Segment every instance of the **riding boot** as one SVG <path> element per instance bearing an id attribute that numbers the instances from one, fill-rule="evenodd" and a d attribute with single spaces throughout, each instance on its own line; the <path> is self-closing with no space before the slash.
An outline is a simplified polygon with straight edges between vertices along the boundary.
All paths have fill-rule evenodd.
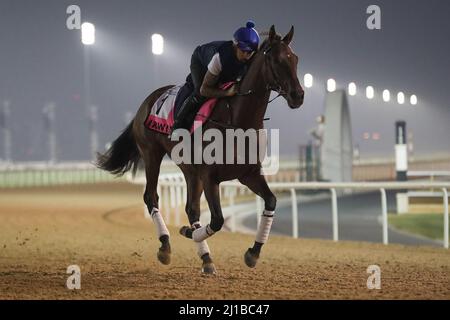
<path id="1" fill-rule="evenodd" d="M 184 129 L 189 130 L 194 120 L 197 113 L 202 105 L 206 99 L 203 97 L 193 94 L 186 99 L 180 109 L 178 113 L 176 114 L 176 118 L 170 134 L 168 138 L 171 138 L 175 130 L 183 128 Z"/>

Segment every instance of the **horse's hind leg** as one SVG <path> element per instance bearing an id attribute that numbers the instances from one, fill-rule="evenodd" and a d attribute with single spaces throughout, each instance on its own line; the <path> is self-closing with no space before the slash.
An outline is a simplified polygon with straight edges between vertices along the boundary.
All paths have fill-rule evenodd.
<path id="1" fill-rule="evenodd" d="M 201 228 L 200 221 L 200 200 L 203 189 L 202 181 L 194 174 L 190 175 L 185 175 L 187 184 L 187 196 L 186 211 L 189 220 L 190 226 L 183 226 L 180 230 L 180 234 L 192 240 L 192 234 L 194 230 Z M 210 250 L 206 240 L 199 242 L 195 242 L 198 256 L 202 259 L 202 272 L 208 274 L 216 274 L 216 269 L 214 265 L 210 254 Z"/>
<path id="2" fill-rule="evenodd" d="M 157 254 L 158 260 L 162 263 L 166 265 L 170 264 L 170 259 L 171 249 L 169 239 L 170 235 L 159 209 L 158 204 L 159 197 L 157 193 L 157 187 L 161 161 L 166 153 L 159 145 L 152 145 L 143 155 L 145 165 L 146 181 L 146 188 L 144 194 L 144 200 L 153 221 L 156 227 L 161 246 Z"/>
<path id="3" fill-rule="evenodd" d="M 260 174 L 260 168 L 257 168 L 249 174 L 239 179 L 240 182 L 245 185 L 255 193 L 264 199 L 265 205 L 265 209 L 261 217 L 260 223 L 257 230 L 256 239 L 252 248 L 249 248 L 245 254 L 244 259 L 247 266 L 253 268 L 256 264 L 259 257 L 262 246 L 268 239 L 272 224 L 276 205 L 276 198 L 269 188 L 264 176 Z"/>

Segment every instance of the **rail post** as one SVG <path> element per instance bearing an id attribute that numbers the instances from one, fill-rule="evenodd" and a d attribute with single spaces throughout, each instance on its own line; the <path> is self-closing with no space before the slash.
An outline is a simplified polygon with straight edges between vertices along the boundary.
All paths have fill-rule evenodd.
<path id="1" fill-rule="evenodd" d="M 382 209 L 382 230 L 383 244 L 387 245 L 388 243 L 388 226 L 387 207 L 387 201 L 386 192 L 384 188 L 380 188 L 381 195 Z"/>
<path id="2" fill-rule="evenodd" d="M 297 201 L 296 192 L 294 188 L 291 188 L 290 190 L 291 194 L 292 214 L 292 228 L 293 236 L 294 238 L 298 238 L 298 216 Z"/>
<path id="3" fill-rule="evenodd" d="M 335 188 L 331 188 L 333 189 L 330 189 L 332 197 L 332 214 L 333 234 L 333 241 L 338 241 L 338 213 L 337 200 L 337 196 Z"/>
<path id="4" fill-rule="evenodd" d="M 180 207 L 182 204 L 182 196 L 183 190 L 181 189 L 185 186 L 181 186 L 179 185 L 183 182 L 183 178 L 181 177 L 176 177 L 175 180 L 177 185 L 176 188 L 176 196 L 175 221 L 175 225 L 178 226 L 181 224 L 180 221 Z"/>
<path id="5" fill-rule="evenodd" d="M 448 201 L 448 193 L 446 188 L 443 188 L 443 194 L 444 214 L 444 248 L 448 249 L 449 247 L 449 220 Z"/>

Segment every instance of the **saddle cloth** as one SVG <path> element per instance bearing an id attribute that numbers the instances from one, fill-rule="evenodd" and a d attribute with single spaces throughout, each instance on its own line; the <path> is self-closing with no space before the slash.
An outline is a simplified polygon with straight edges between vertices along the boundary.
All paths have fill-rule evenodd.
<path id="1" fill-rule="evenodd" d="M 168 135 L 170 132 L 174 123 L 175 102 L 182 86 L 178 85 L 169 89 L 159 97 L 152 107 L 146 119 L 145 124 L 146 128 Z M 218 100 L 217 98 L 213 98 L 206 101 L 200 108 L 190 129 L 191 134 L 207 120 L 211 114 Z M 220 87 L 224 90 L 228 89 L 233 83 L 231 82 L 223 85 Z"/>

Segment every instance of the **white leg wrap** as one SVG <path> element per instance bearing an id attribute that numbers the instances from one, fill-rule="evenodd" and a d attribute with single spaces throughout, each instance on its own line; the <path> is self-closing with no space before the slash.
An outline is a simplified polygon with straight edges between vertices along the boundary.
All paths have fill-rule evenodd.
<path id="1" fill-rule="evenodd" d="M 158 208 L 153 208 L 151 214 L 152 219 L 156 227 L 158 234 L 158 238 L 159 238 L 163 235 L 170 235 L 168 230 L 161 215 Z"/>
<path id="2" fill-rule="evenodd" d="M 205 254 L 210 253 L 210 250 L 208 245 L 206 241 L 206 240 L 199 242 L 195 242 L 195 243 L 197 247 L 197 253 L 200 258 Z"/>
<path id="3" fill-rule="evenodd" d="M 205 254 L 210 253 L 210 249 L 205 239 L 204 241 L 199 242 L 195 242 L 195 243 L 197 247 L 197 253 L 200 258 Z M 191 227 L 195 230 L 201 228 L 200 222 L 199 221 L 195 221 L 197 222 L 192 223 Z"/>
<path id="4" fill-rule="evenodd" d="M 195 242 L 201 242 L 204 240 L 205 240 L 214 234 L 214 231 L 211 229 L 209 223 L 208 225 L 201 227 L 193 231 L 192 237 Z"/>
<path id="5" fill-rule="evenodd" d="M 258 242 L 264 244 L 268 239 L 272 224 L 273 221 L 274 211 L 270 211 L 264 210 L 263 214 L 262 214 L 260 222 L 256 236 L 256 242 Z"/>

